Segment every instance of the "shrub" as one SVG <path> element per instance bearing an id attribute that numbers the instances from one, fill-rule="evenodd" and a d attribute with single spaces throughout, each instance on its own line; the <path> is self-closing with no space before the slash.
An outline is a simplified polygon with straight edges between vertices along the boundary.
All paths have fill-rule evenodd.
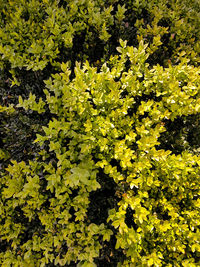
<path id="1" fill-rule="evenodd" d="M 75 61 L 83 61 L 87 59 L 92 63 L 98 64 L 104 58 L 108 59 L 111 54 L 115 53 L 119 38 L 128 40 L 128 44 L 133 46 L 137 45 L 137 35 L 140 41 L 141 36 L 152 43 L 148 50 L 155 54 L 158 45 L 161 46 L 155 55 L 153 63 L 157 62 L 166 64 L 168 60 L 177 60 L 185 54 L 193 60 L 193 64 L 199 60 L 199 52 L 200 47 L 199 40 L 199 6 L 196 0 L 190 1 L 186 0 L 182 1 L 146 1 L 142 0 L 136 1 L 115 1 L 111 0 L 107 1 L 80 0 L 75 2 L 73 0 L 67 1 L 54 1 L 48 0 L 44 1 L 34 0 L 27 1 L 23 0 L 13 1 L 1 1 L 0 6 L 2 11 L 0 15 L 0 19 L 2 26 L 0 33 L 0 53 L 2 57 L 0 61 L 0 67 L 10 69 L 13 76 L 13 84 L 18 82 L 14 79 L 20 69 L 37 71 L 52 67 L 60 70 L 60 64 L 70 60 L 73 65 Z"/>
<path id="2" fill-rule="evenodd" d="M 30 109 L 41 114 L 48 109 L 52 116 L 47 126 L 43 127 L 42 133 L 38 133 L 35 141 L 40 147 L 36 157 L 32 160 L 18 162 L 14 161 L 1 173 L 0 230 L 1 245 L 0 262 L 2 266 L 45 266 L 49 264 L 67 266 L 75 263 L 79 266 L 94 266 L 101 263 L 99 256 L 106 246 L 109 250 L 109 242 L 113 237 L 117 238 L 115 250 L 107 256 L 107 264 L 112 261 L 112 255 L 117 255 L 118 266 L 199 266 L 200 262 L 199 228 L 200 160 L 198 156 L 186 151 L 175 155 L 169 150 L 162 149 L 162 137 L 166 130 L 165 125 L 180 118 L 198 114 L 200 108 L 199 93 L 199 67 L 187 65 L 187 60 L 183 60 L 177 65 L 164 68 L 158 65 L 150 67 L 148 63 L 148 46 L 141 41 L 138 48 L 130 46 L 123 40 L 117 49 L 120 55 L 111 56 L 109 61 L 103 64 L 99 72 L 86 61 L 82 66 L 77 62 L 74 79 L 70 79 L 71 72 L 68 64 L 61 63 L 62 72 L 53 75 L 50 79 L 46 80 L 45 99 L 37 101 L 32 93 L 28 99 L 19 98 L 18 108 Z M 102 187 L 111 180 L 116 191 L 109 209 L 103 211 L 104 222 L 99 223 L 99 219 L 89 211 L 99 203 L 91 203 L 91 195 L 95 199 Z M 115 251 L 120 251 L 120 256 Z"/>
<path id="3" fill-rule="evenodd" d="M 31 69 L 34 71 L 42 70 L 48 65 L 57 66 L 58 61 L 73 59 L 74 54 L 77 60 L 83 59 L 90 50 L 92 46 L 96 46 L 97 40 L 107 42 L 110 36 L 105 28 L 112 26 L 114 22 L 114 18 L 111 14 L 112 8 L 110 0 L 105 6 L 104 1 L 87 1 L 83 0 L 75 2 L 73 1 L 42 1 L 34 0 L 27 1 L 22 0 L 18 1 L 1 1 L 2 13 L 0 18 L 3 26 L 1 30 L 0 35 L 1 44 L 0 48 L 0 52 L 3 56 L 1 60 L 1 68 L 5 64 L 9 62 L 11 69 L 22 68 Z"/>
<path id="4" fill-rule="evenodd" d="M 197 0 L 155 1 L 123 1 L 83 0 L 79 1 L 29 0 L 5 0 L 0 2 L 0 21 L 2 26 L 0 30 L 0 146 L 1 197 L 0 202 L 1 225 L 0 230 L 0 265 L 33 266 L 78 265 L 89 266 L 116 266 L 117 262 L 123 266 L 180 266 L 199 266 L 199 173 L 199 57 L 199 6 Z M 118 48 L 120 38 L 127 40 L 128 48 L 123 40 Z M 76 60 L 80 62 L 74 70 Z M 144 45 L 143 41 L 148 42 L 149 46 Z"/>

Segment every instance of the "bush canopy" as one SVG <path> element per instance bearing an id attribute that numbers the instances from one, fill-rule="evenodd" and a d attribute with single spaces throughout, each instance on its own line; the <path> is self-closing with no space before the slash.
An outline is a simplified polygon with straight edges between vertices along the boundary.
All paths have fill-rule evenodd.
<path id="1" fill-rule="evenodd" d="M 0 116 L 0 255 L 0 266 L 77 266 L 81 267 L 104 266 L 132 267 L 137 266 L 169 266 L 195 267 L 200 265 L 200 137 L 199 133 L 200 93 L 200 69 L 199 65 L 200 45 L 200 9 L 198 1 L 154 1 L 80 0 L 76 1 L 32 0 L 0 0 L 0 19 L 2 26 L 0 30 Z"/>

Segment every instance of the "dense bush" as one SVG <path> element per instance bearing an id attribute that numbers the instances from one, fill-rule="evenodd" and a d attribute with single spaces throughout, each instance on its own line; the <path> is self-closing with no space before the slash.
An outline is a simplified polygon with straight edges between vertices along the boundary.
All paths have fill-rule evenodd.
<path id="1" fill-rule="evenodd" d="M 200 8 L 197 0 L 156 1 L 90 0 L 66 1 L 40 0 L 0 0 L 0 21 L 2 26 L 0 30 L 0 230 L 0 265 L 5 266 L 178 266 L 190 267 L 200 265 L 199 203 L 200 187 L 199 171 L 200 161 L 199 154 L 200 150 L 199 119 L 200 103 L 199 90 Z"/>
<path id="2" fill-rule="evenodd" d="M 117 239 L 115 250 L 122 249 L 118 266 L 155 266 L 168 265 L 198 266 L 200 256 L 199 233 L 199 204 L 200 184 L 199 169 L 200 161 L 199 157 L 188 152 L 176 155 L 167 150 L 160 149 L 161 144 L 159 139 L 166 130 L 164 125 L 169 121 L 173 121 L 177 118 L 198 113 L 200 108 L 199 93 L 199 69 L 183 63 L 165 68 L 158 66 L 149 69 L 147 47 L 141 41 L 138 49 L 127 46 L 122 40 L 118 50 L 122 55 L 113 57 L 101 67 L 100 73 L 86 61 L 82 67 L 77 63 L 74 80 L 70 80 L 70 71 L 67 64 L 61 64 L 62 71 L 46 81 L 45 100 L 40 99 L 37 103 L 33 94 L 26 100 L 19 98 L 18 106 L 42 113 L 48 108 L 53 117 L 40 135 L 38 133 L 35 142 L 41 146 L 34 160 L 17 162 L 13 160 L 1 177 L 1 238 L 3 245 L 1 255 L 1 265 L 25 266 L 29 264 L 36 266 L 44 266 L 50 263 L 68 266 L 74 262 L 81 266 L 96 266 L 100 252 L 110 239 L 111 234 Z M 103 223 L 99 224 L 94 214 L 88 217 L 88 212 L 93 204 L 90 200 L 91 192 L 96 191 L 97 196 L 102 184 L 111 179 L 114 180 L 116 194 L 111 205 L 112 209 L 103 212 L 109 214 Z"/>
<path id="3" fill-rule="evenodd" d="M 0 1 L 0 6 L 2 11 L 0 15 L 0 21 L 3 26 L 0 31 L 0 53 L 2 56 L 0 63 L 1 68 L 6 65 L 10 69 L 14 77 L 16 70 L 23 68 L 34 71 L 41 70 L 51 65 L 58 68 L 63 61 L 72 61 L 89 59 L 92 63 L 115 52 L 116 44 L 120 38 L 127 39 L 130 45 L 136 45 L 137 41 L 137 34 L 139 39 L 142 37 L 152 43 L 151 51 L 155 53 L 154 44 L 162 45 L 162 60 L 173 59 L 174 56 L 177 57 L 179 53 L 185 53 L 195 61 L 199 60 L 200 45 L 199 42 L 199 25 L 200 21 L 199 16 L 200 8 L 197 1 L 167 1 L 162 0 L 158 1 L 146 1 L 142 0 L 136 1 L 117 1 L 111 0 L 107 1 L 79 0 L 62 1 L 16 0 L 10 1 Z"/>

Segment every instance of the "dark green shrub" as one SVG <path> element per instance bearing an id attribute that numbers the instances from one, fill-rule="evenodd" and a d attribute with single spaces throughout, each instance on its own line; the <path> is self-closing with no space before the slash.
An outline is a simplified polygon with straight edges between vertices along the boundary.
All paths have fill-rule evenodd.
<path id="1" fill-rule="evenodd" d="M 52 117 L 47 126 L 43 127 L 43 132 L 37 135 L 35 142 L 41 146 L 34 160 L 18 162 L 14 161 L 1 173 L 0 230 L 1 245 L 0 262 L 2 266 L 46 266 L 51 263 L 55 266 L 68 266 L 75 263 L 79 266 L 95 266 L 99 264 L 98 258 L 106 246 L 109 251 L 109 241 L 112 235 L 117 239 L 115 250 L 108 257 L 108 266 L 114 254 L 118 256 L 118 266 L 199 266 L 200 262 L 199 228 L 200 160 L 198 156 L 186 151 L 176 155 L 169 150 L 160 149 L 162 136 L 166 131 L 165 125 L 179 118 L 195 115 L 200 111 L 199 91 L 200 71 L 198 67 L 190 66 L 184 61 L 177 65 L 164 68 L 158 65 L 151 68 L 148 63 L 148 47 L 141 41 L 138 48 L 126 46 L 126 42 L 120 41 L 121 47 L 117 48 L 121 56 L 111 56 L 109 61 L 102 66 L 99 72 L 87 62 L 76 65 L 74 79 L 70 81 L 70 70 L 68 64 L 61 64 L 62 71 L 46 81 L 45 100 L 35 101 L 33 94 L 26 100 L 19 99 L 18 108 L 23 107 L 42 114 L 48 107 Z M 90 210 L 99 203 L 91 203 L 91 195 L 94 199 L 103 185 L 112 181 L 115 191 L 109 211 L 104 211 L 105 220 L 100 222 Z M 121 257 L 116 253 L 117 249 L 121 252 Z"/>

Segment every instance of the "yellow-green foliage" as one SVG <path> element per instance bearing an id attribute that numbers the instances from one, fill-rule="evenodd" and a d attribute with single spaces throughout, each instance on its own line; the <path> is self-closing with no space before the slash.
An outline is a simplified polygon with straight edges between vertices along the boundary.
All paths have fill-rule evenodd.
<path id="1" fill-rule="evenodd" d="M 62 57 L 70 54 L 73 46 L 73 40 L 76 35 L 81 36 L 81 34 L 86 34 L 85 41 L 83 45 L 87 51 L 93 38 L 97 37 L 101 40 L 107 41 L 110 36 L 107 32 L 106 27 L 114 24 L 113 18 L 110 14 L 113 9 L 109 1 L 106 6 L 103 1 L 90 1 L 82 0 L 76 1 L 72 0 L 68 1 L 62 5 L 57 1 L 45 0 L 41 1 L 37 0 L 29 0 L 31 1 L 19 0 L 6 1 L 0 0 L 1 11 L 0 20 L 4 26 L 0 30 L 0 53 L 2 57 L 0 66 L 3 67 L 3 64 L 9 62 L 12 68 L 22 68 L 31 69 L 35 71 L 44 69 L 49 64 L 57 66 L 56 60 L 58 60 Z"/>
<path id="2" fill-rule="evenodd" d="M 187 267 L 200 266 L 200 203 L 199 199 L 200 191 L 199 123 L 200 101 L 199 57 L 200 53 L 200 6 L 197 0 L 133 0 L 107 0 L 0 0 L 0 116 L 0 199 L 0 266 L 7 266 L 120 266 L 124 267 L 155 266 L 180 266 Z M 190 138 L 197 139 L 195 146 Z M 17 95 L 20 99 L 16 105 Z M 176 130 L 181 124 L 180 131 Z"/>
<path id="3" fill-rule="evenodd" d="M 48 108 L 53 117 L 34 141 L 40 145 L 39 155 L 33 160 L 28 162 L 12 162 L 1 176 L 0 225 L 0 237 L 4 244 L 4 250 L 0 254 L 0 265 L 5 266 L 47 266 L 50 262 L 59 266 L 69 266 L 74 262 L 79 266 L 95 266 L 95 259 L 99 257 L 99 252 L 112 235 L 116 236 L 116 250 L 121 250 L 123 254 L 117 265 L 122 266 L 199 266 L 200 248 L 199 240 L 200 210 L 200 157 L 187 152 L 175 155 L 171 151 L 160 149 L 160 136 L 166 131 L 165 123 L 176 118 L 198 113 L 200 109 L 200 97 L 199 79 L 200 68 L 188 65 L 186 60 L 177 65 L 164 68 L 158 65 L 151 68 L 148 63 L 148 47 L 142 40 L 138 47 L 127 46 L 125 41 L 120 40 L 119 55 L 111 56 L 109 61 L 103 65 L 99 71 L 86 62 L 81 66 L 77 62 L 74 79 L 70 81 L 70 70 L 68 64 L 61 64 L 62 71 L 46 81 L 45 98 L 36 103 L 33 95 L 27 100 L 20 99 L 18 106 L 41 112 Z M 99 190 L 103 172 L 107 180 L 114 180 L 118 188 L 115 208 L 109 210 L 107 222 L 100 225 L 89 222 L 88 213 L 91 192 Z M 132 214 L 127 221 L 128 212 Z"/>
<path id="4" fill-rule="evenodd" d="M 200 22 L 200 6 L 198 0 L 171 0 L 167 1 L 163 0 L 158 1 L 154 0 L 147 1 L 141 0 L 136 1 L 125 1 L 127 10 L 126 13 L 127 15 L 126 20 L 131 22 L 132 18 L 131 10 L 138 14 L 136 17 L 136 23 L 133 25 L 136 27 L 138 35 L 152 43 L 148 50 L 154 52 L 158 49 L 155 49 L 154 44 L 162 45 L 157 53 L 157 59 L 159 62 L 159 56 L 167 64 L 168 59 L 169 60 L 177 63 L 182 56 L 186 55 L 195 64 L 200 61 L 200 38 L 199 40 L 200 32 L 199 28 Z"/>
<path id="5" fill-rule="evenodd" d="M 36 71 L 42 70 L 46 67 L 53 66 L 59 69 L 60 63 L 64 60 L 76 60 L 84 60 L 89 58 L 90 62 L 100 59 L 94 57 L 98 54 L 108 58 L 110 52 L 115 52 L 115 48 L 119 38 L 127 39 L 131 45 L 135 45 L 138 39 L 144 38 L 150 42 L 149 52 L 153 53 L 161 46 L 158 54 L 156 60 L 160 58 L 166 62 L 169 60 L 176 61 L 185 54 L 194 62 L 199 62 L 200 45 L 199 40 L 200 9 L 197 0 L 185 0 L 167 1 L 163 0 L 157 1 L 153 0 L 149 1 L 142 0 L 134 1 L 117 1 L 111 0 L 107 1 L 81 0 L 76 1 L 72 0 L 54 1 L 56 0 L 16 0 L 0 0 L 0 7 L 1 10 L 0 19 L 2 26 L 0 30 L 0 53 L 2 57 L 0 63 L 1 68 L 8 67 L 8 63 L 12 70 L 20 68 Z M 14 78 L 15 76 L 15 71 L 11 70 Z"/>

